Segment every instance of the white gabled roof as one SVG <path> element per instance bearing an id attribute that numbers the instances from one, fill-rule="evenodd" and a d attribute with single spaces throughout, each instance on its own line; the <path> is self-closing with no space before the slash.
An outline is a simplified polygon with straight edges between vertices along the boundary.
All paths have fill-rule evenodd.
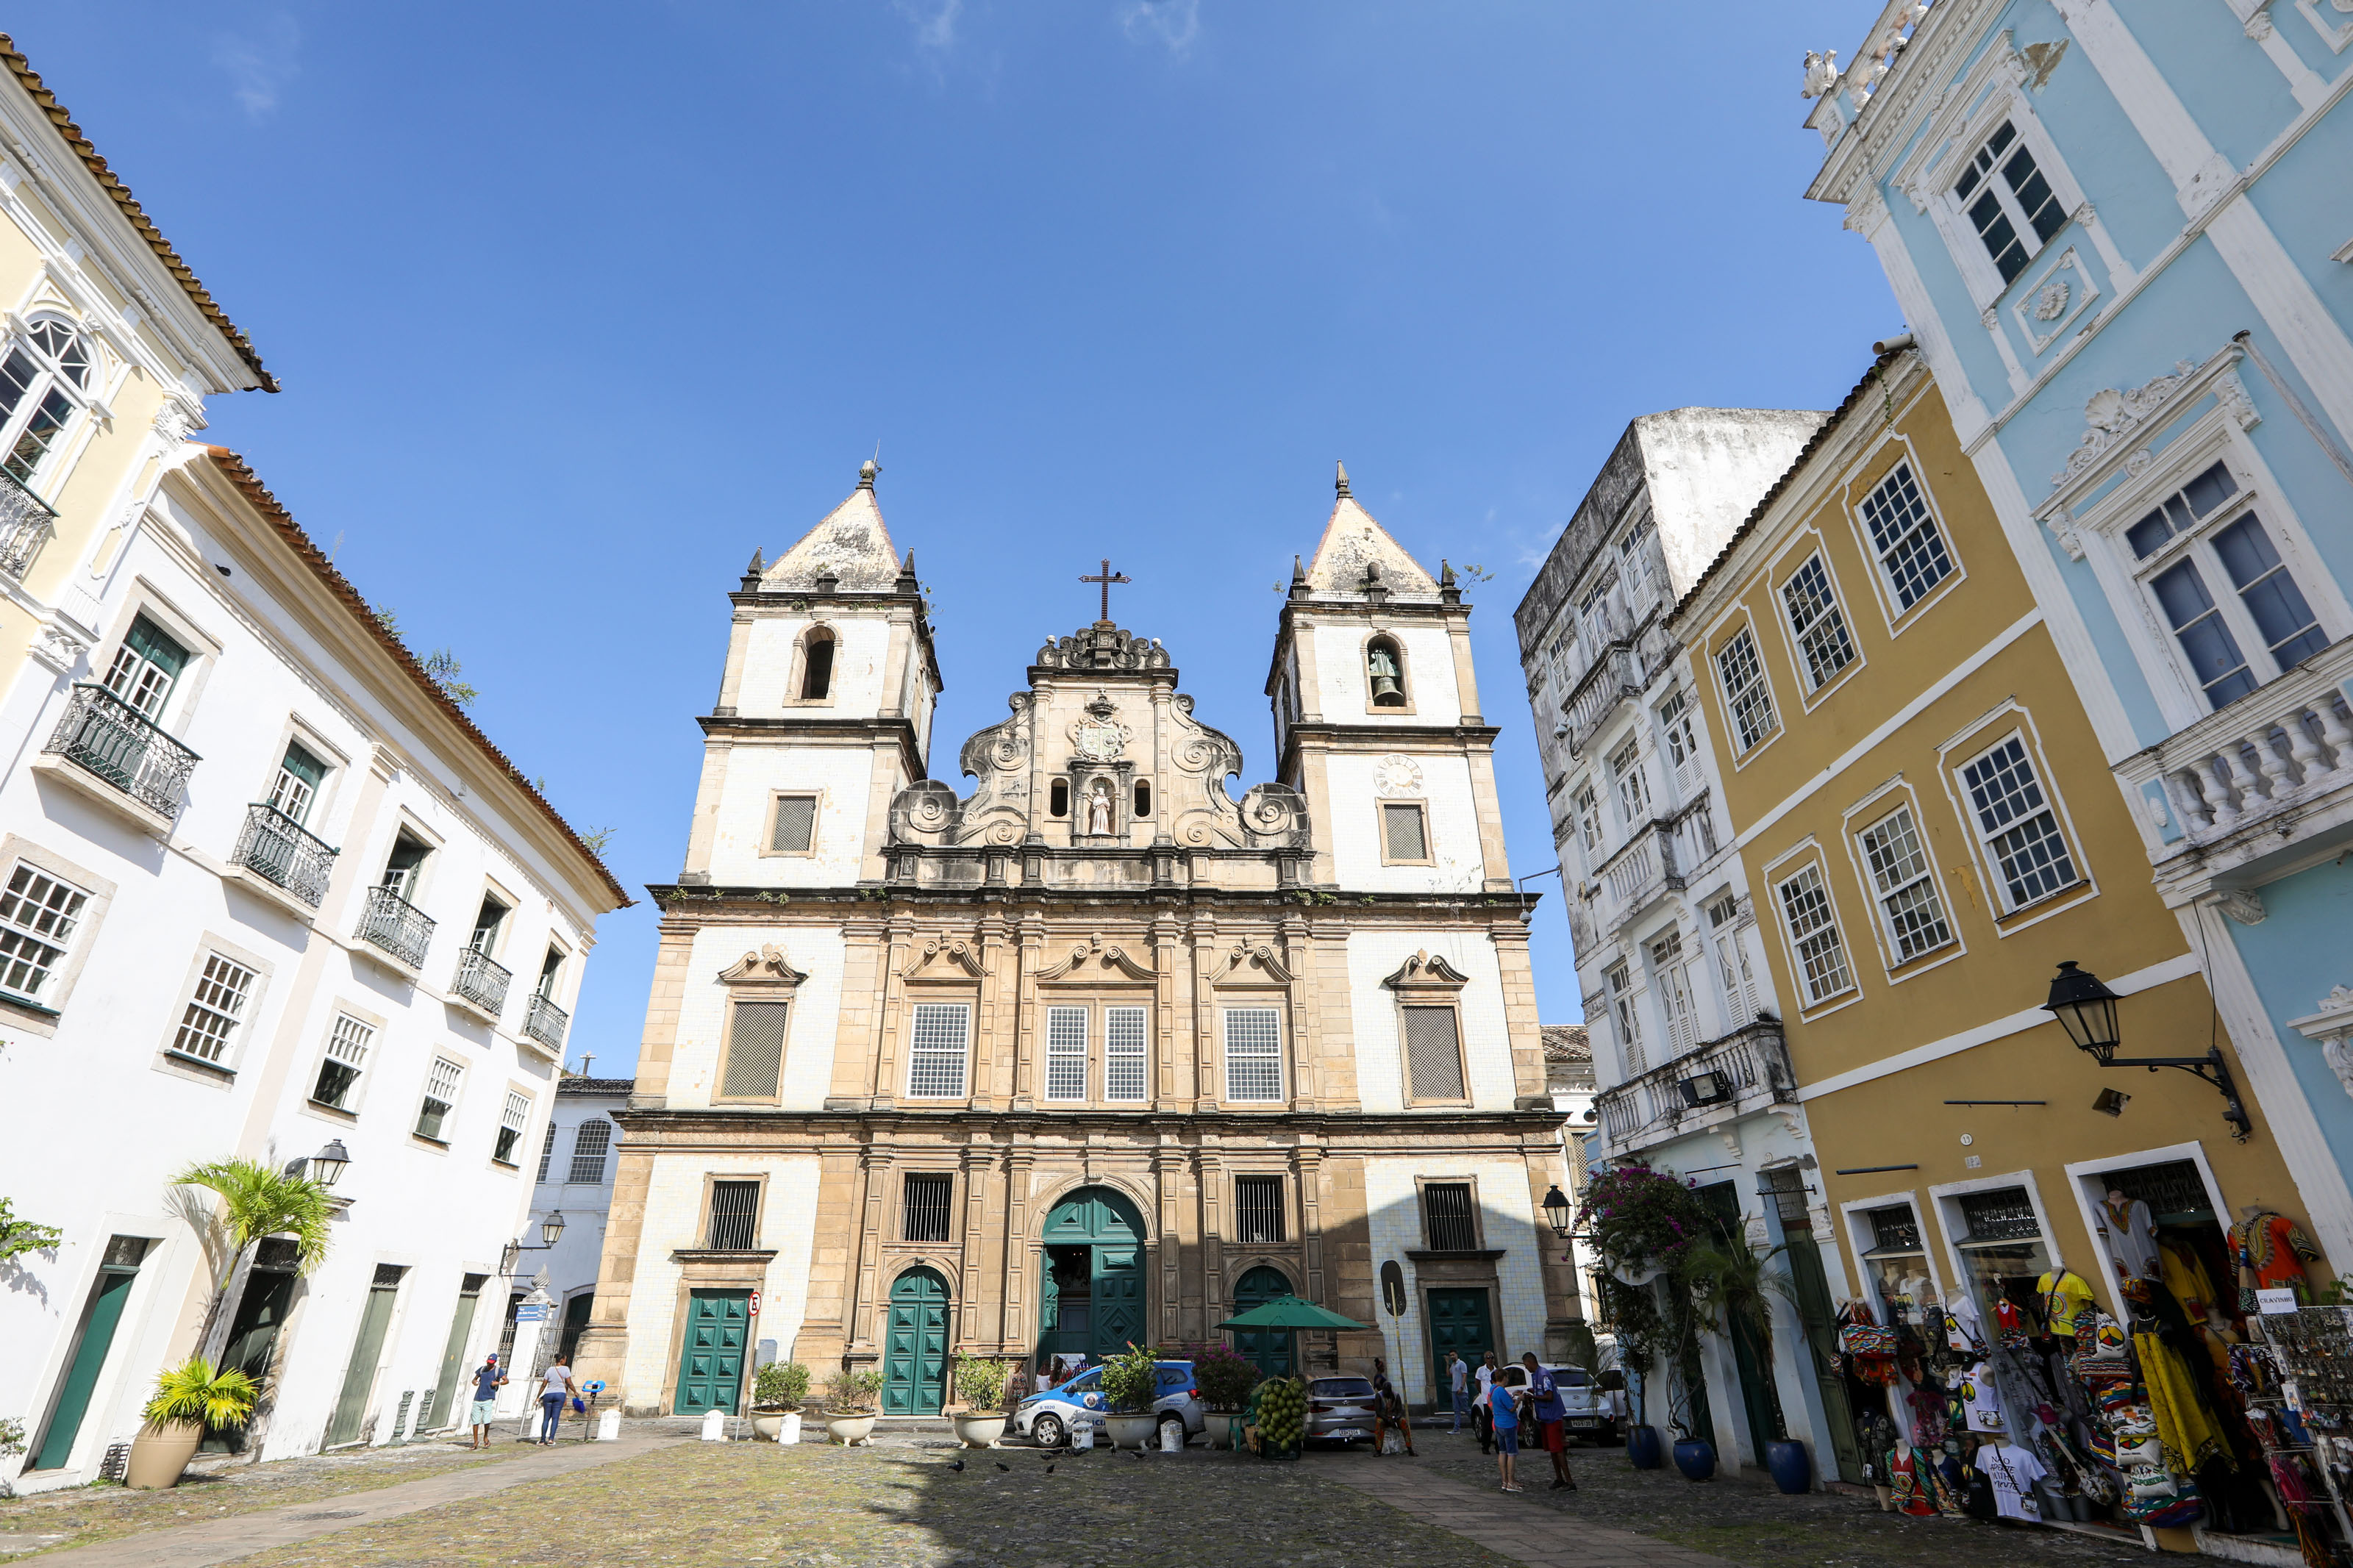
<path id="1" fill-rule="evenodd" d="M 841 590 L 888 591 L 894 586 L 902 568 L 875 497 L 874 480 L 879 469 L 871 462 L 862 466 L 857 489 L 761 574 L 764 588 L 814 588 L 818 575 L 830 571 Z"/>
<path id="2" fill-rule="evenodd" d="M 1306 574 L 1310 591 L 1318 596 L 1362 596 L 1368 565 L 1378 565 L 1380 584 L 1393 595 L 1436 597 L 1440 585 L 1352 496 L 1344 464 L 1337 468 L 1335 503 Z"/>

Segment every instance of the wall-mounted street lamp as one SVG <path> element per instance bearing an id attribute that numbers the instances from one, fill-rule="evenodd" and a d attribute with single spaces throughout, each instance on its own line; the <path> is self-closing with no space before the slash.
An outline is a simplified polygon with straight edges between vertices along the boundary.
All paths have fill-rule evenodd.
<path id="1" fill-rule="evenodd" d="M 1553 1184 L 1542 1202 L 1542 1207 L 1547 1222 L 1556 1236 L 1565 1239 L 1569 1236 L 1572 1218 L 1572 1206 L 1556 1184 Z"/>
<path id="2" fill-rule="evenodd" d="M 520 1261 L 520 1255 L 527 1251 L 554 1249 L 566 1226 L 561 1210 L 552 1211 L 541 1224 L 540 1230 L 543 1245 L 537 1247 L 526 1246 L 519 1240 L 508 1242 L 502 1253 L 499 1273 L 502 1276 L 512 1276 Z"/>
<path id="3" fill-rule="evenodd" d="M 299 1179 L 306 1177 L 327 1188 L 332 1189 L 350 1163 L 350 1155 L 338 1137 L 313 1155 L 290 1161 L 284 1168 L 283 1174 Z"/>
<path id="4" fill-rule="evenodd" d="M 2120 1039 L 2116 1005 L 2120 998 L 2095 975 L 2080 968 L 2074 961 L 2061 962 L 2043 1008 L 2055 1016 L 2075 1046 L 2093 1057 L 2102 1067 L 2157 1068 L 2168 1066 L 2188 1071 L 2215 1086 L 2226 1100 L 2225 1121 L 2232 1126 L 2232 1138 L 2244 1142 L 2253 1129 L 2219 1046 L 2198 1057 L 2121 1058 L 2116 1054 Z"/>

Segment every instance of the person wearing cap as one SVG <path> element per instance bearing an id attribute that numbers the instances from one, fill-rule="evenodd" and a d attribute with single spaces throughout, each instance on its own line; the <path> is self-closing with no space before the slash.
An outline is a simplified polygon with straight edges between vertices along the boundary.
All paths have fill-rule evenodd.
<path id="1" fill-rule="evenodd" d="M 508 1378 L 497 1354 L 493 1352 L 473 1375 L 474 1395 L 471 1413 L 472 1433 L 471 1448 L 482 1449 L 490 1447 L 490 1427 L 493 1421 L 496 1389 L 507 1384 Z"/>

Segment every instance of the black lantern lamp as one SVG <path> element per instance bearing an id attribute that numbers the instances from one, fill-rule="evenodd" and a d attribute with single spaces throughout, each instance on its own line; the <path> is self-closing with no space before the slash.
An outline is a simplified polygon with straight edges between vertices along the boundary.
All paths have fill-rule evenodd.
<path id="1" fill-rule="evenodd" d="M 556 1245 L 565 1230 L 566 1222 L 559 1210 L 552 1212 L 541 1225 L 541 1234 L 543 1245 L 552 1248 Z"/>
<path id="2" fill-rule="evenodd" d="M 1572 1218 L 1572 1206 L 1557 1184 L 1553 1184 L 1542 1202 L 1542 1207 L 1547 1222 L 1557 1237 L 1566 1237 L 1569 1235 Z"/>
<path id="3" fill-rule="evenodd" d="M 350 1154 L 338 1137 L 310 1159 L 310 1173 L 321 1185 L 330 1188 L 334 1186 L 350 1163 Z"/>
<path id="4" fill-rule="evenodd" d="M 2073 1044 L 2105 1068 L 2179 1068 L 2217 1087 L 2226 1100 L 2225 1121 L 2232 1127 L 2232 1138 L 2243 1142 L 2251 1135 L 2252 1124 L 2237 1093 L 2235 1084 L 2218 1044 L 2199 1057 L 2125 1058 L 2116 1055 L 2120 1039 L 2116 1005 L 2120 998 L 2098 978 L 2072 961 L 2061 962 L 2043 1009 L 2054 1015 Z"/>
<path id="5" fill-rule="evenodd" d="M 554 1249 L 566 1227 L 561 1210 L 552 1211 L 541 1224 L 540 1230 L 543 1245 L 530 1247 L 518 1240 L 508 1242 L 502 1252 L 499 1272 L 503 1276 L 511 1277 L 515 1273 L 522 1252 Z"/>

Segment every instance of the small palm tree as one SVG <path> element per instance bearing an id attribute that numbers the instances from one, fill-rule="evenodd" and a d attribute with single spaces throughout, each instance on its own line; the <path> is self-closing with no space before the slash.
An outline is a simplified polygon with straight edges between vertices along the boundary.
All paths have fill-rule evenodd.
<path id="1" fill-rule="evenodd" d="M 142 1413 L 145 1420 L 159 1426 L 189 1422 L 215 1428 L 227 1428 L 242 1425 L 251 1414 L 260 1392 L 253 1380 L 240 1369 L 216 1369 L 202 1357 L 194 1357 L 178 1367 L 168 1369 L 160 1375 L 155 1391 Z"/>
<path id="2" fill-rule="evenodd" d="M 333 1210 L 325 1186 L 306 1177 L 289 1176 L 256 1161 L 234 1158 L 193 1165 L 174 1179 L 173 1185 L 207 1190 L 218 1199 L 213 1216 L 229 1245 L 208 1306 L 204 1343 L 208 1343 L 214 1325 L 240 1260 L 265 1237 L 290 1234 L 297 1243 L 297 1271 L 307 1275 L 324 1258 L 331 1241 L 330 1222 Z"/>

